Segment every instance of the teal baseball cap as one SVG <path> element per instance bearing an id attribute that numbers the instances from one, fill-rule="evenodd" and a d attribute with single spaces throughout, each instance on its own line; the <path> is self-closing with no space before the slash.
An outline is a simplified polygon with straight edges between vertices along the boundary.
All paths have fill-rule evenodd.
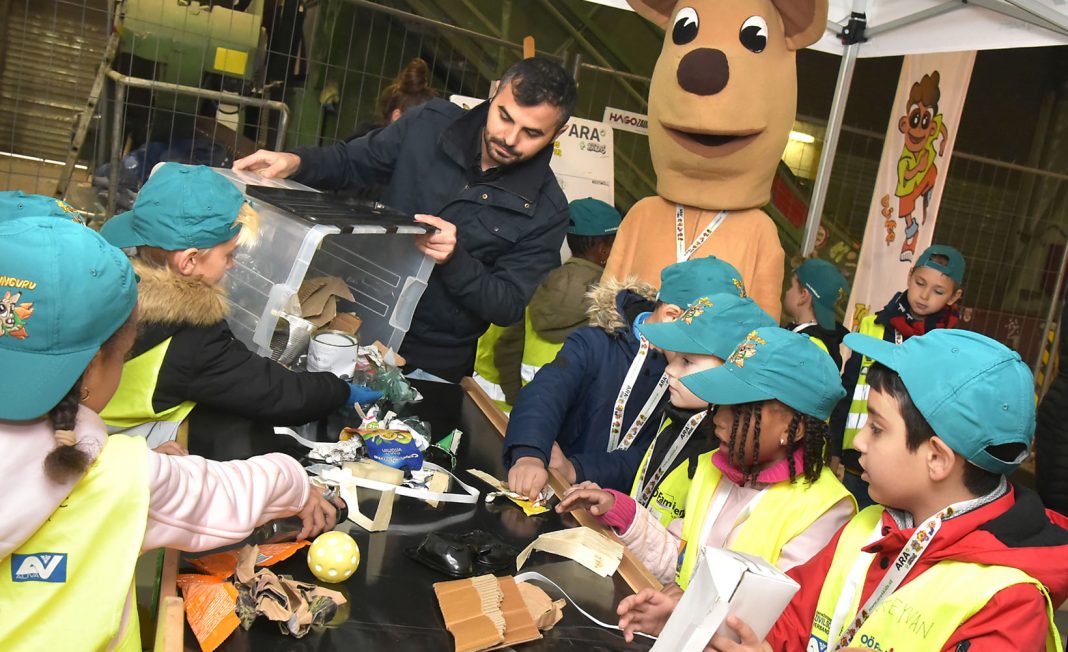
<path id="1" fill-rule="evenodd" d="M 941 272 L 953 280 L 958 287 L 962 285 L 965 268 L 965 261 L 961 253 L 955 248 L 945 245 L 931 245 L 920 255 L 915 264 L 915 268 L 928 267 Z M 944 264 L 932 258 L 936 256 L 943 257 L 948 261 Z"/>
<path id="2" fill-rule="evenodd" d="M 742 298 L 734 294 L 717 294 L 696 299 L 674 322 L 646 323 L 639 326 L 639 332 L 655 346 L 666 351 L 695 354 L 712 355 L 724 360 L 732 353 L 737 345 L 750 332 L 762 327 L 775 326 L 776 322 L 750 298 Z"/>
<path id="3" fill-rule="evenodd" d="M 164 162 L 141 188 L 132 210 L 109 219 L 101 230 L 101 235 L 116 247 L 123 248 L 150 246 L 169 251 L 179 251 L 191 248 L 207 249 L 229 241 L 241 231 L 241 225 L 234 223 L 241 208 L 247 201 L 242 193 L 226 178 L 206 166 L 194 166 Z"/>
<path id="4" fill-rule="evenodd" d="M 571 223 L 568 230 L 569 234 L 580 236 L 607 236 L 615 234 L 619 229 L 622 219 L 620 213 L 612 206 L 602 201 L 592 198 L 586 198 L 573 201 L 569 203 L 569 210 Z"/>
<path id="5" fill-rule="evenodd" d="M 1034 380 L 1031 371 L 1016 352 L 981 334 L 959 329 L 937 329 L 921 336 L 911 337 L 899 345 L 860 334 L 848 334 L 843 341 L 851 349 L 878 362 L 899 375 L 913 403 L 937 435 L 953 450 L 977 466 L 993 473 L 1010 474 L 1026 459 L 1035 429 Z M 994 457 L 986 448 L 1006 444 L 1020 444 L 1025 448 L 1017 459 L 1009 461 Z"/>
<path id="6" fill-rule="evenodd" d="M 836 305 L 839 299 L 844 297 L 848 290 L 848 282 L 835 265 L 827 261 L 816 258 L 811 258 L 804 261 L 795 271 L 799 283 L 808 290 L 812 297 L 812 306 L 819 326 L 828 330 L 834 330 L 836 322 Z"/>
<path id="7" fill-rule="evenodd" d="M 741 275 L 732 264 L 712 256 L 672 264 L 661 271 L 661 285 L 658 300 L 681 307 L 687 307 L 698 298 L 722 293 L 733 294 L 743 298 L 747 296 Z"/>
<path id="8" fill-rule="evenodd" d="M 137 280 L 128 258 L 94 231 L 76 223 L 45 216 L 0 221 L 0 366 L 8 372 L 0 375 L 0 420 L 27 420 L 45 415 L 67 394 L 100 348 L 128 319 L 137 301 Z"/>
<path id="9" fill-rule="evenodd" d="M 34 194 L 28 194 L 21 191 L 2 191 L 0 195 L 0 219 L 31 216 L 35 217 L 46 216 L 57 217 L 70 220 L 81 224 L 85 223 L 81 214 L 67 203 L 53 197 Z"/>
<path id="10" fill-rule="evenodd" d="M 702 400 L 719 405 L 730 405 L 776 399 L 801 413 L 823 420 L 827 419 L 836 405 L 845 394 L 836 366 L 830 356 L 806 336 L 774 326 L 755 329 L 748 333 L 727 358 L 723 366 L 682 377 L 681 382 Z"/>

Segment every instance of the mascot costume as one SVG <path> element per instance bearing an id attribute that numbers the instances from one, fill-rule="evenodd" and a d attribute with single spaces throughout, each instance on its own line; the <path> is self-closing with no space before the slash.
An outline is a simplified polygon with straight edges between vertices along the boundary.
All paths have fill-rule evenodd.
<path id="1" fill-rule="evenodd" d="M 665 40 L 652 77 L 648 107 L 650 148 L 657 179 L 657 195 L 638 201 L 624 219 L 604 273 L 604 280 L 634 278 L 657 287 L 662 268 L 693 257 L 717 256 L 738 268 L 751 297 L 774 318 L 779 319 L 784 271 L 784 254 L 774 222 L 759 208 L 769 203 L 772 181 L 786 145 L 796 112 L 796 51 L 817 41 L 825 30 L 828 0 L 627 0 L 638 14 L 666 29 Z"/>

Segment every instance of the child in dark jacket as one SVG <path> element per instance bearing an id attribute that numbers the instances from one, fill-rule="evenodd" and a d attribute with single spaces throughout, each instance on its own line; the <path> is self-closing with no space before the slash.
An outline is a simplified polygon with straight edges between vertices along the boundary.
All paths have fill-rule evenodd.
<path id="1" fill-rule="evenodd" d="M 662 285 L 658 300 L 653 302 L 654 291 L 646 286 L 637 292 L 624 286 L 610 285 L 595 289 L 591 325 L 570 335 L 554 361 L 543 367 L 521 393 L 510 418 L 505 439 L 504 463 L 509 469 L 509 488 L 535 499 L 548 482 L 548 467 L 556 468 L 570 483 L 590 481 L 602 486 L 628 492 L 641 460 L 659 427 L 667 386 L 664 356 L 636 331 L 639 324 L 672 321 L 699 297 L 717 293 L 745 293 L 740 274 L 729 264 L 710 256 L 672 265 L 661 272 Z"/>
<path id="2" fill-rule="evenodd" d="M 206 167 L 165 163 L 142 188 L 132 211 L 110 219 L 100 232 L 110 243 L 121 248 L 138 248 L 132 264 L 140 277 L 140 323 L 136 341 L 124 369 L 120 387 L 101 415 L 111 430 L 146 435 L 152 448 L 175 439 L 178 425 L 200 404 L 222 412 L 273 425 L 299 425 L 322 417 L 347 404 L 376 400 L 382 394 L 348 383 L 328 372 L 298 374 L 255 354 L 234 337 L 225 320 L 229 306 L 221 284 L 238 248 L 256 237 L 256 215 L 240 193 L 228 180 Z"/>
<path id="3" fill-rule="evenodd" d="M 796 268 L 783 300 L 783 312 L 790 320 L 785 329 L 809 336 L 817 346 L 828 352 L 838 369 L 842 367 L 841 341 L 849 331 L 837 320 L 836 311 L 837 302 L 848 294 L 849 283 L 834 264 L 817 258 L 809 258 Z"/>
<path id="4" fill-rule="evenodd" d="M 957 303 L 961 296 L 965 262 L 960 252 L 950 246 L 932 245 L 923 252 L 910 272 L 906 290 L 896 294 L 882 310 L 863 317 L 857 332 L 889 342 L 900 344 L 913 336 L 944 328 L 955 328 L 958 322 Z M 852 355 L 843 369 L 842 382 L 847 394 L 834 410 L 830 421 L 832 465 L 845 485 L 855 495 L 860 509 L 874 504 L 867 493 L 866 484 L 860 477 L 859 455 L 852 445 L 853 439 L 863 426 L 867 416 L 867 372 L 873 360 L 862 355 Z"/>

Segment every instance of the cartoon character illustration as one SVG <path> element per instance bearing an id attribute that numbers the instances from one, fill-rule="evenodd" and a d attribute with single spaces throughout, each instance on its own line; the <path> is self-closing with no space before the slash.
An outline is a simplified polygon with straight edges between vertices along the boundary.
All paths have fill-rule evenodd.
<path id="1" fill-rule="evenodd" d="M 18 303 L 21 298 L 21 293 L 17 292 L 13 295 L 9 292 L 5 292 L 4 298 L 0 300 L 0 336 L 8 335 L 17 339 L 25 339 L 28 335 L 25 326 L 25 322 L 33 314 L 32 303 Z"/>
<path id="2" fill-rule="evenodd" d="M 666 29 L 663 46 L 653 72 L 648 99 L 648 132 L 651 158 L 656 175 L 656 195 L 642 199 L 632 207 L 619 230 L 602 278 L 620 280 L 632 277 L 658 287 L 661 270 L 672 263 L 712 255 L 732 264 L 740 273 L 750 297 L 773 318 L 779 318 L 785 257 L 774 221 L 760 209 L 770 201 L 772 183 L 796 116 L 796 52 L 818 40 L 827 26 L 827 0 L 627 0 L 639 15 Z"/>
<path id="3" fill-rule="evenodd" d="M 757 335 L 757 331 L 753 331 L 748 334 L 746 338 L 728 358 L 728 362 L 734 364 L 740 368 L 744 367 L 745 361 L 757 354 L 757 344 L 766 344 L 767 342 Z"/>
<path id="4" fill-rule="evenodd" d="M 938 109 L 940 94 L 939 83 L 940 75 L 937 70 L 925 75 L 911 86 L 905 115 L 899 119 L 898 129 L 904 136 L 903 150 L 899 159 L 897 172 L 898 182 L 895 193 L 898 198 L 898 217 L 904 221 L 904 239 L 899 259 L 904 262 L 911 261 L 915 254 L 920 226 L 926 222 L 927 214 L 938 173 L 936 158 L 944 155 L 948 133 Z M 887 219 L 887 246 L 894 240 L 894 220 L 888 213 L 885 201 L 883 214 Z M 918 204 L 922 201 L 922 214 L 919 220 L 914 215 Z M 936 152 L 935 145 L 937 140 L 939 145 Z"/>
<path id="5" fill-rule="evenodd" d="M 684 312 L 679 318 L 680 320 L 688 325 L 692 324 L 693 320 L 703 314 L 705 308 L 711 308 L 715 305 L 707 298 L 703 297 L 699 299 Z"/>

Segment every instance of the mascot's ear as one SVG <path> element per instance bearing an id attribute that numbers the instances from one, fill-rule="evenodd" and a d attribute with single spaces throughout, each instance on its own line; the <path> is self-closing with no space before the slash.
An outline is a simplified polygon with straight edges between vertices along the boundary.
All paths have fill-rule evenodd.
<path id="1" fill-rule="evenodd" d="M 783 21 L 788 49 L 796 51 L 814 43 L 820 39 L 827 26 L 828 0 L 772 0 Z M 628 0 L 632 6 L 638 3 Z M 650 4 L 671 4 L 651 2 Z M 635 11 L 641 12 L 635 7 Z"/>
<path id="2" fill-rule="evenodd" d="M 635 12 L 644 18 L 665 29 L 669 24 L 673 11 L 679 0 L 627 0 L 627 2 Z M 790 0 L 783 0 L 786 4 L 790 4 Z M 826 0 L 824 0 L 824 9 L 826 13 Z"/>

